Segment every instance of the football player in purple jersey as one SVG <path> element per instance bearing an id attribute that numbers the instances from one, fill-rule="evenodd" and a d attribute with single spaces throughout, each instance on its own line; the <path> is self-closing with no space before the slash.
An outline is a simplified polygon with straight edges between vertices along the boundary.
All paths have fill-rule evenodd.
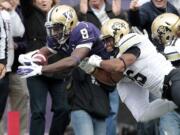
<path id="1" fill-rule="evenodd" d="M 70 69 L 80 65 L 80 69 L 81 68 L 86 71 L 86 73 L 90 74 L 94 73 L 95 69 L 98 69 L 93 66 L 85 64 L 81 64 L 79 63 L 85 58 L 90 56 L 93 54 L 100 56 L 104 59 L 108 59 L 114 53 L 119 50 L 114 49 L 110 44 L 104 44 L 100 37 L 100 30 L 96 26 L 91 23 L 87 22 L 79 22 L 75 11 L 72 7 L 65 5 L 57 5 L 48 12 L 46 24 L 45 24 L 47 31 L 47 46 L 29 53 L 20 55 L 19 58 L 19 62 L 24 66 L 19 66 L 17 73 L 23 77 L 23 78 L 27 78 L 32 76 L 55 72 L 58 71 L 62 71 Z M 97 80 L 100 79 L 99 81 L 109 85 L 115 86 L 114 78 L 119 77 L 116 73 L 115 75 L 103 72 L 96 72 L 97 74 L 95 75 Z M 63 53 L 68 56 L 54 63 L 50 64 L 43 64 L 41 60 L 45 61 L 47 60 L 43 60 L 53 53 Z M 128 24 L 121 25 L 122 29 L 127 29 L 123 26 Z M 112 79 L 108 77 L 110 74 Z M 35 63 L 42 63 L 40 65 Z M 38 55 L 38 57 L 35 56 Z"/>
<path id="2" fill-rule="evenodd" d="M 85 57 L 89 57 L 90 55 L 95 54 L 100 56 L 104 58 L 104 59 L 109 58 L 109 54 L 106 50 L 105 46 L 100 38 L 100 30 L 95 26 L 91 23 L 87 22 L 79 22 L 75 11 L 72 7 L 65 5 L 58 5 L 54 7 L 48 12 L 47 20 L 45 25 L 47 30 L 47 46 L 35 51 L 25 54 L 20 55 L 19 60 L 19 61 L 23 66 L 19 66 L 18 73 L 23 76 L 22 77 L 26 78 L 37 75 L 40 75 L 44 73 L 56 72 L 57 71 L 66 70 L 73 67 L 77 66 Z M 47 58 L 43 56 L 46 56 L 53 53 L 65 53 L 68 57 L 62 59 L 52 64 L 46 65 L 38 65 L 34 63 L 37 62 L 41 63 L 40 61 L 45 58 Z M 89 73 L 93 72 L 94 68 L 89 68 Z M 38 59 L 41 55 L 43 59 Z M 38 54 L 38 57 L 35 56 Z"/>
<path id="3" fill-rule="evenodd" d="M 87 59 L 85 59 L 93 54 L 99 55 L 105 59 L 107 59 L 111 56 L 116 54 L 116 49 L 112 48 L 114 46 L 105 45 L 100 38 L 100 32 L 98 28 L 91 23 L 87 22 L 79 22 L 75 11 L 72 7 L 65 5 L 59 5 L 52 8 L 48 13 L 47 20 L 45 25 L 47 30 L 47 46 L 35 51 L 26 54 L 22 54 L 19 58 L 19 62 L 24 65 L 19 67 L 18 72 L 23 77 L 28 78 L 36 75 L 40 75 L 45 73 L 49 73 L 71 69 L 78 66 L 84 69 L 86 73 L 91 74 L 95 72 L 95 67 L 90 65 L 86 64 Z M 74 101 L 75 102 L 80 99 L 80 110 L 84 110 L 83 105 L 86 106 L 85 112 L 89 114 L 93 113 L 88 111 L 87 107 L 93 110 L 92 106 L 87 103 L 91 102 L 85 98 L 87 97 L 91 97 L 91 92 L 93 91 L 103 98 L 98 98 L 94 101 L 98 103 L 103 103 L 101 110 L 109 108 L 109 104 L 108 97 L 107 91 L 98 87 L 98 90 L 94 89 L 89 93 L 87 89 L 94 84 L 98 84 L 96 87 L 100 85 L 96 81 L 91 79 L 91 81 L 94 81 L 93 84 L 87 82 L 87 76 L 83 81 L 89 84 L 85 86 L 85 91 L 86 95 L 78 95 Z M 106 134 L 106 129 L 105 120 L 95 121 L 96 129 L 93 134 L 102 135 Z M 48 65 L 44 63 L 50 54 L 56 54 L 56 53 L 60 54 L 64 54 L 68 57 L 63 58 L 56 62 Z M 79 126 L 81 128 L 75 127 L 75 134 L 81 135 L 78 133 L 81 132 L 84 134 L 83 130 L 87 131 L 86 125 L 92 126 L 86 123 L 84 128 L 84 121 L 80 124 L 73 124 Z M 114 90 L 115 84 L 117 84 L 110 80 L 111 82 L 110 87 L 106 85 L 105 86 L 107 90 Z M 77 94 L 83 93 L 83 89 L 80 87 L 78 87 L 76 93 Z M 81 74 L 78 74 L 76 78 L 81 78 Z M 94 120 L 94 113 L 93 116 L 89 116 Z M 72 78 L 76 81 L 79 79 Z M 92 129 L 88 128 L 88 131 Z M 107 115 L 109 114 L 107 111 Z M 72 115 L 75 113 L 71 113 Z M 77 118 L 75 121 L 77 122 Z M 42 64 L 35 64 L 40 63 Z"/>

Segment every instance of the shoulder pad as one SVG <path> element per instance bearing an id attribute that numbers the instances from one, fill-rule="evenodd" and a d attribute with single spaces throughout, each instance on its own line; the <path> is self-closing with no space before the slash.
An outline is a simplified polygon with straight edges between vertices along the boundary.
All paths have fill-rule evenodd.
<path id="1" fill-rule="evenodd" d="M 122 54 L 127 51 L 130 47 L 135 46 L 141 43 L 142 41 L 142 36 L 136 33 L 132 33 L 125 35 L 120 41 L 117 46 L 118 48 L 119 46 L 119 50 L 121 54 Z"/>

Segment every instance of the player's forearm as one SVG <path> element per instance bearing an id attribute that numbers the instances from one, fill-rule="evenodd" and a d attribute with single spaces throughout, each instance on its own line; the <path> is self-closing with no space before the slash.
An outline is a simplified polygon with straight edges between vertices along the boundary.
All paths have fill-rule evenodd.
<path id="1" fill-rule="evenodd" d="M 109 72 L 113 73 L 111 72 L 123 72 L 125 68 L 124 69 L 124 65 L 123 62 L 118 59 L 114 59 L 113 61 L 111 60 L 106 60 L 101 62 L 100 67 L 106 71 Z"/>
<path id="2" fill-rule="evenodd" d="M 125 62 L 124 58 L 116 58 L 108 60 L 101 60 L 103 59 L 99 56 L 97 55 L 93 55 L 89 58 L 88 62 L 89 64 L 95 66 L 93 67 L 98 67 L 106 71 L 111 73 L 118 72 L 123 72 L 126 68 L 128 65 L 127 64 L 132 64 L 130 63 L 133 63 L 131 61 L 133 60 L 128 60 L 132 58 L 131 57 L 127 57 L 127 62 L 128 63 L 126 64 L 126 60 Z"/>
<path id="3" fill-rule="evenodd" d="M 63 71 L 74 67 L 78 65 L 78 62 L 76 61 L 71 57 L 68 57 L 64 58 L 52 64 L 46 65 L 42 67 L 42 73 L 50 73 L 59 71 Z"/>
<path id="4" fill-rule="evenodd" d="M 124 54 L 121 56 L 121 57 L 108 60 L 103 61 L 102 60 L 100 64 L 101 68 L 102 68 L 107 71 L 110 72 L 115 72 L 120 73 L 125 71 L 127 67 L 134 63 L 135 62 L 137 58 L 134 54 L 128 53 Z"/>

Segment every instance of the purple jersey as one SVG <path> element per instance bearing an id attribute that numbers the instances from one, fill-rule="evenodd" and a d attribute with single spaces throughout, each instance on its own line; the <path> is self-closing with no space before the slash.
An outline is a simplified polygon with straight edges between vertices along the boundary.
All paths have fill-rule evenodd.
<path id="1" fill-rule="evenodd" d="M 94 25 L 92 23 L 86 22 L 82 21 L 84 22 L 79 22 L 77 26 L 71 31 L 69 39 L 68 39 L 64 45 L 59 45 L 58 41 L 54 38 L 52 37 L 48 37 L 47 40 L 47 44 L 49 48 L 58 52 L 59 53 L 64 53 L 68 56 L 71 55 L 71 54 L 75 48 L 85 44 L 88 44 L 88 47 L 92 49 L 91 50 L 89 54 L 90 57 L 93 53 L 94 54 L 101 56 L 104 60 L 105 59 L 109 58 L 109 53 L 107 53 L 103 42 L 102 41 L 99 37 L 100 37 L 100 32 L 98 28 Z M 89 44 L 87 43 L 92 43 L 92 45 Z"/>
<path id="2" fill-rule="evenodd" d="M 103 43 L 100 39 L 99 36 L 100 38 L 100 32 L 98 28 L 94 25 L 92 23 L 86 22 L 82 21 L 84 22 L 79 22 L 79 23 L 73 30 L 70 35 L 69 44 L 70 49 L 71 47 L 70 54 L 76 47 L 77 46 L 82 44 L 91 43 L 93 44 L 90 52 L 89 56 L 93 54 L 99 55 L 100 56 L 104 58 L 108 58 L 109 56 L 109 55 L 106 51 Z"/>

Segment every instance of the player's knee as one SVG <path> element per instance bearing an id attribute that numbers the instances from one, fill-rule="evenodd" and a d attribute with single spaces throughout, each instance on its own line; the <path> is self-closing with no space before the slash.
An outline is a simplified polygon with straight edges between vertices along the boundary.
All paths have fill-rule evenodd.
<path id="1" fill-rule="evenodd" d="M 140 116 L 136 118 L 136 121 L 139 122 L 147 122 L 151 120 L 150 116 L 149 118 L 146 111 L 140 115 L 138 115 Z"/>

